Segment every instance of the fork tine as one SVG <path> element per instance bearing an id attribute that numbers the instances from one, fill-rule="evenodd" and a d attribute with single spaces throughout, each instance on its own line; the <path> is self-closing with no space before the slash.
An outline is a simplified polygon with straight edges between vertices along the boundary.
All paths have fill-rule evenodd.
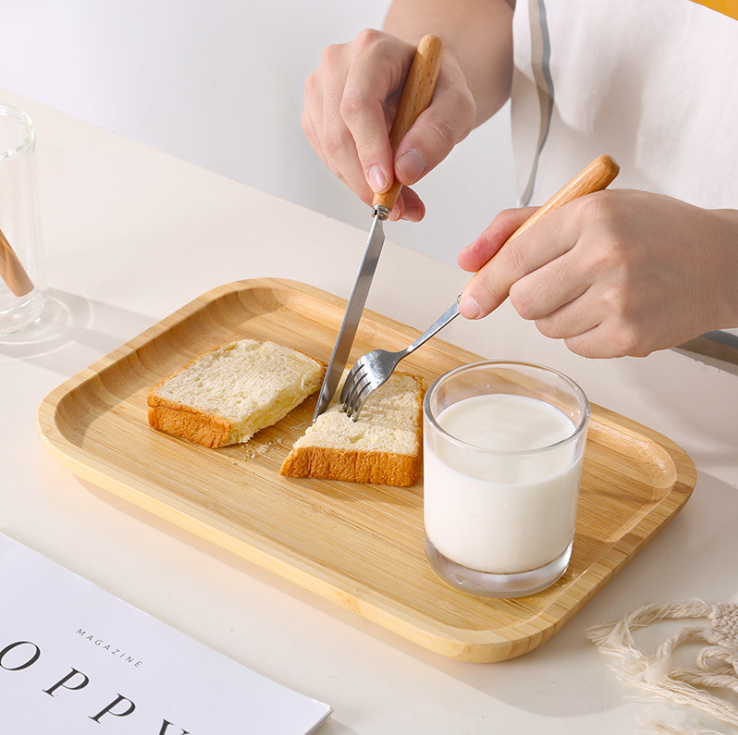
<path id="1" fill-rule="evenodd" d="M 344 404 L 350 416 L 357 415 L 362 401 L 362 396 L 365 391 L 371 384 L 371 374 L 367 371 L 363 371 L 356 376 L 352 384 L 351 389 Z"/>
<path id="2" fill-rule="evenodd" d="M 365 399 L 372 390 L 369 384 L 366 384 L 361 392 L 356 394 L 351 404 L 346 406 L 346 412 L 349 417 L 354 420 L 357 420 Z"/>
<path id="3" fill-rule="evenodd" d="M 360 358 L 352 367 L 349 371 L 343 385 L 340 397 L 340 402 L 346 404 L 349 398 L 354 393 L 357 382 L 360 380 L 365 369 L 364 364 L 365 363 L 364 358 Z"/>
<path id="4" fill-rule="evenodd" d="M 358 392 L 355 396 L 351 406 L 350 413 L 347 411 L 348 415 L 353 419 L 358 418 L 359 413 L 366 401 L 373 392 L 384 384 L 389 378 L 391 374 L 387 374 L 378 379 L 376 375 L 367 375 L 367 380 L 363 383 Z"/>
<path id="5" fill-rule="evenodd" d="M 385 350 L 375 350 L 358 359 L 348 373 L 341 391 L 340 400 L 347 415 L 355 421 L 366 400 L 372 392 L 381 386 L 390 378 L 399 362 L 423 344 L 459 314 L 458 297 L 456 302 L 440 317 L 417 339 L 402 351 L 396 352 L 389 352 Z"/>

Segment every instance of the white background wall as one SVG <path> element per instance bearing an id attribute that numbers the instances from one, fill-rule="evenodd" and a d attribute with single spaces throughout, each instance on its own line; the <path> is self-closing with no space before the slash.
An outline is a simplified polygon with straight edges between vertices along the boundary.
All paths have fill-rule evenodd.
<path id="1" fill-rule="evenodd" d="M 0 89 L 8 89 L 158 149 L 341 220 L 366 228 L 370 219 L 369 209 L 330 174 L 306 141 L 300 127 L 304 79 L 319 63 L 324 46 L 349 40 L 364 27 L 380 27 L 390 0 L 210 0 L 2 0 L 0 35 Z M 388 234 L 390 239 L 455 264 L 456 252 L 482 231 L 498 210 L 515 202 L 508 114 L 506 110 L 473 134 L 417 187 L 429 210 L 421 224 L 397 223 Z"/>

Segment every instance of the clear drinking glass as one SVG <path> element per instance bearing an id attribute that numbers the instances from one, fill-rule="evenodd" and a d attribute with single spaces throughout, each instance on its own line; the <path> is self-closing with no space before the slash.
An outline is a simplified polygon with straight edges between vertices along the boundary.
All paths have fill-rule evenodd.
<path id="1" fill-rule="evenodd" d="M 35 133 L 31 119 L 26 113 L 13 107 L 0 104 L 0 336 L 12 334 L 38 321 L 43 308 L 44 287 L 42 274 L 34 155 Z"/>
<path id="2" fill-rule="evenodd" d="M 435 381 L 424 398 L 424 516 L 427 556 L 434 571 L 450 585 L 476 595 L 511 598 L 532 594 L 553 584 L 567 570 L 572 550 L 583 458 L 590 412 L 588 400 L 580 387 L 565 375 L 545 367 L 526 363 L 482 362 L 456 368 Z"/>

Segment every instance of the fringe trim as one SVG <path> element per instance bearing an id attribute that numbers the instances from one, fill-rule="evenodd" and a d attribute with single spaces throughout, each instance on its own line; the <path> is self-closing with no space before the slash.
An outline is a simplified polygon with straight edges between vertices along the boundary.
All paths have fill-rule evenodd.
<path id="1" fill-rule="evenodd" d="M 602 653 L 614 659 L 613 668 L 620 680 L 638 688 L 650 698 L 693 707 L 725 723 L 738 727 L 738 709 L 720 697 L 718 689 L 726 689 L 738 694 L 738 605 L 731 603 L 720 603 L 709 605 L 697 598 L 680 603 L 662 604 L 647 604 L 618 621 L 588 629 L 588 636 L 598 647 Z M 639 649 L 634 642 L 633 631 L 669 619 L 696 619 L 708 619 L 709 626 L 686 626 L 666 641 L 651 655 Z M 674 655 L 678 648 L 687 644 L 703 644 L 703 648 L 698 652 L 695 668 L 680 668 L 673 662 Z M 672 726 L 662 722 L 654 722 L 649 724 L 653 731 L 666 734 L 698 735 L 697 731 Z"/>

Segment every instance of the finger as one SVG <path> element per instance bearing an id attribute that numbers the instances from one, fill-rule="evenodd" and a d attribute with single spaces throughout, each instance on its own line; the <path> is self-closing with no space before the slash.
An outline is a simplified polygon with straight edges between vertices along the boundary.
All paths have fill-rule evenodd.
<path id="1" fill-rule="evenodd" d="M 587 290 L 583 294 L 551 312 L 536 318 L 535 323 L 539 331 L 545 336 L 555 339 L 566 339 L 576 337 L 602 324 L 604 317 L 597 305 L 592 303 L 592 299 L 587 297 Z M 511 300 L 515 306 L 512 291 Z"/>
<path id="2" fill-rule="evenodd" d="M 358 37 L 358 59 L 350 68 L 342 103 L 342 115 L 354 140 L 358 157 L 371 190 L 376 194 L 383 193 L 396 179 L 389 133 L 392 122 L 415 51 L 412 45 L 398 43 L 397 38 L 388 43 L 387 36 L 369 31 Z M 391 220 L 421 221 L 425 214 L 425 206 L 416 192 L 404 185 L 390 215 Z M 362 41 L 368 48 L 362 50 Z"/>
<path id="3" fill-rule="evenodd" d="M 371 204 L 374 194 L 367 180 L 358 157 L 355 139 L 340 114 L 336 114 L 340 107 L 343 90 L 331 89 L 324 92 L 323 107 L 323 128 L 320 134 L 321 146 L 324 153 L 324 159 L 332 172 L 346 183 L 366 204 Z"/>
<path id="4" fill-rule="evenodd" d="M 312 145 L 332 172 L 358 194 L 365 203 L 370 204 L 373 197 L 373 190 L 368 181 L 358 156 L 356 141 L 343 116 L 344 95 L 352 93 L 346 91 L 352 65 L 361 64 L 356 57 L 359 52 L 353 43 L 331 45 L 324 50 L 321 67 L 305 81 L 305 112 L 303 116 L 303 127 Z M 387 138 L 387 128 L 380 102 L 379 135 Z M 364 80 L 357 79 L 355 72 L 352 84 L 360 87 Z M 391 154 L 388 154 L 390 161 L 386 166 L 391 166 Z"/>
<path id="5" fill-rule="evenodd" d="M 604 337 L 604 331 L 599 324 L 592 329 L 575 336 L 564 339 L 564 342 L 569 350 L 574 353 L 586 358 L 611 358 L 625 356 L 614 349 L 612 341 Z"/>
<path id="6" fill-rule="evenodd" d="M 512 305 L 523 319 L 539 321 L 560 312 L 564 307 L 581 309 L 583 296 L 592 288 L 596 271 L 586 265 L 586 254 L 582 254 L 580 247 L 568 251 L 513 283 L 508 291 Z M 556 334 L 557 337 L 570 336 L 567 334 Z M 590 323 L 587 328 L 594 325 Z"/>
<path id="7" fill-rule="evenodd" d="M 302 128 L 311 145 L 331 171 L 339 180 L 348 185 L 348 183 L 340 170 L 332 165 L 329 160 L 323 149 L 320 136 L 317 132 L 312 118 L 311 118 L 304 112 L 301 122 Z"/>
<path id="8" fill-rule="evenodd" d="M 549 314 L 534 321 L 541 334 L 549 338 L 563 340 L 569 350 L 578 355 L 589 358 L 606 358 L 619 357 L 629 354 L 624 344 L 613 332 L 611 323 L 595 299 L 588 291 Z"/>
<path id="9" fill-rule="evenodd" d="M 612 329 L 607 323 L 603 322 L 592 329 L 575 336 L 567 338 L 564 341 L 569 350 L 585 358 L 600 359 L 606 359 L 629 356 L 636 357 L 645 357 L 651 353 L 655 347 L 649 347 L 644 344 L 632 344 L 626 336 Z"/>
<path id="10" fill-rule="evenodd" d="M 664 333 L 655 327 L 654 323 L 613 306 L 612 300 L 605 290 L 601 290 L 594 286 L 582 299 L 582 311 L 590 313 L 594 326 L 587 330 L 585 319 L 581 319 L 579 330 L 575 329 L 576 323 L 572 317 L 570 328 L 559 331 L 572 333 L 564 337 L 565 342 L 572 351 L 585 357 L 606 358 L 627 356 L 645 357 L 655 350 L 674 344 L 668 336 L 664 340 Z"/>
<path id="11" fill-rule="evenodd" d="M 354 143 L 339 115 L 338 110 L 344 84 L 344 77 L 342 56 L 345 52 L 341 46 L 333 46 L 326 49 L 323 56 L 324 64 L 306 79 L 304 87 L 305 93 L 305 104 L 301 122 L 302 128 L 311 145 L 335 176 L 352 188 L 368 204 L 371 199 L 371 191 L 362 176 L 356 174 L 357 166 L 352 166 L 351 159 L 356 157 Z"/>
<path id="12" fill-rule="evenodd" d="M 307 78 L 304 84 L 304 107 L 301 119 L 301 126 L 310 144 L 323 161 L 327 161 L 320 140 L 320 133 L 322 126 L 323 97 L 319 71 L 316 71 Z"/>
<path id="13" fill-rule="evenodd" d="M 403 187 L 396 203 L 390 215 L 392 221 L 403 219 L 414 222 L 418 222 L 425 216 L 426 208 L 418 194 L 409 187 Z M 320 137 L 315 130 L 313 119 L 305 110 L 301 122 L 303 131 L 311 144 L 323 161 L 328 163 L 320 142 Z M 347 183 L 340 170 L 334 168 L 333 172 L 342 182 Z M 365 200 L 368 205 L 373 198 L 371 193 L 367 193 Z"/>
<path id="14" fill-rule="evenodd" d="M 535 323 L 540 332 L 550 338 L 562 339 L 571 351 L 584 357 L 593 358 L 610 358 L 627 356 L 640 357 L 646 356 L 660 347 L 659 333 L 654 331 L 640 320 L 634 320 L 624 313 L 619 313 L 608 299 L 606 291 L 594 283 L 584 294 L 543 318 L 537 319 Z"/>
<path id="15" fill-rule="evenodd" d="M 415 52 L 414 47 L 384 34 L 369 30 L 359 34 L 352 47 L 355 57 L 349 69 L 342 105 L 342 115 L 356 142 L 357 153 L 372 188 L 379 193 L 387 189 L 395 178 L 405 185 L 414 184 L 448 155 L 454 146 L 468 135 L 474 124 L 476 113 L 475 101 L 455 61 L 446 59 L 442 64 L 431 102 L 399 143 L 393 156 L 389 140 L 387 120 L 392 119 Z"/>
<path id="16" fill-rule="evenodd" d="M 472 319 L 482 318 L 498 307 L 508 296 L 511 288 L 514 283 L 573 248 L 577 241 L 577 231 L 570 229 L 569 220 L 560 214 L 566 209 L 566 205 L 551 213 L 526 231 L 508 241 L 487 264 L 478 271 L 464 289 L 460 302 L 460 312 L 464 317 Z"/>
<path id="17" fill-rule="evenodd" d="M 303 113 L 301 120 L 301 126 L 310 144 L 325 164 L 326 162 L 326 158 L 322 148 L 319 135 L 316 129 L 315 122 L 306 109 Z"/>
<path id="18" fill-rule="evenodd" d="M 413 185 L 441 162 L 459 142 L 466 138 L 473 128 L 476 115 L 476 105 L 472 95 L 465 83 L 445 65 L 441 69 L 432 100 L 428 108 L 419 115 L 415 123 L 398 144 L 394 159 L 394 174 L 404 185 Z"/>
<path id="19" fill-rule="evenodd" d="M 401 43 L 385 34 L 370 29 L 359 34 L 352 45 L 352 59 L 347 74 L 340 104 L 340 114 L 355 143 L 355 151 L 368 184 L 374 193 L 383 193 L 390 187 L 394 179 L 394 158 L 389 136 L 389 122 L 393 114 L 387 110 L 395 105 L 388 100 L 400 93 L 411 64 L 415 48 L 410 44 Z"/>
<path id="20" fill-rule="evenodd" d="M 396 221 L 402 219 L 413 222 L 419 222 L 425 215 L 426 209 L 423 202 L 415 191 L 409 187 L 403 187 L 396 203 L 389 217 L 390 221 Z"/>
<path id="21" fill-rule="evenodd" d="M 386 125 L 385 111 L 379 99 L 373 97 L 373 90 L 361 90 L 361 97 L 358 90 L 347 88 L 340 104 L 341 116 L 353 141 L 359 169 L 370 189 L 377 194 L 387 191 L 394 180 L 393 165 L 393 156 Z"/>
<path id="22" fill-rule="evenodd" d="M 508 239 L 517 229 L 534 212 L 535 208 L 505 209 L 497 215 L 492 222 L 478 238 L 459 252 L 457 259 L 458 264 L 462 269 L 473 272 L 480 270 L 500 249 Z"/>

